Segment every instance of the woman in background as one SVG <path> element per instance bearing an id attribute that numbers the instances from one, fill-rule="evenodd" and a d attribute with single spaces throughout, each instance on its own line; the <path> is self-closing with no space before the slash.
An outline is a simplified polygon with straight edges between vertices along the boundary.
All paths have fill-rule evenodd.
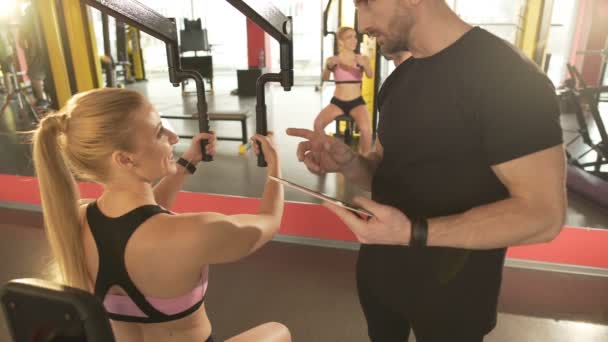
<path id="1" fill-rule="evenodd" d="M 359 42 L 355 30 L 349 27 L 341 27 L 337 34 L 338 43 L 340 50 L 338 55 L 328 58 L 322 76 L 324 81 L 328 81 L 332 72 L 334 74 L 335 88 L 334 95 L 329 104 L 317 116 L 314 123 L 314 131 L 321 131 L 337 117 L 343 114 L 352 116 L 360 132 L 359 152 L 365 154 L 371 150 L 372 138 L 370 114 L 362 97 L 361 88 L 363 73 L 369 78 L 374 76 L 369 57 L 354 53 Z"/>

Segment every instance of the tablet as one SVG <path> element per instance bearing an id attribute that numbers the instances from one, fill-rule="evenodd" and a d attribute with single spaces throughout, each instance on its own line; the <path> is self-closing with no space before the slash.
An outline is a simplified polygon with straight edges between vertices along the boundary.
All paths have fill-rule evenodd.
<path id="1" fill-rule="evenodd" d="M 285 185 L 292 188 L 300 191 L 309 195 L 323 200 L 334 204 L 344 208 L 356 214 L 366 216 L 368 219 L 374 216 L 372 213 L 364 209 L 329 196 L 286 180 L 277 177 L 271 176 L 267 177 L 272 180 Z"/>

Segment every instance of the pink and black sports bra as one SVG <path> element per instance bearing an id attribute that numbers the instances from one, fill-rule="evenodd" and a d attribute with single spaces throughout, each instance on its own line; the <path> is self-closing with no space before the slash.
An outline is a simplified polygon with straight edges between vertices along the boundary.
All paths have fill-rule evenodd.
<path id="1" fill-rule="evenodd" d="M 363 76 L 362 68 L 357 64 L 353 65 L 352 69 L 348 68 L 342 68 L 340 64 L 335 66 L 334 71 L 334 80 L 336 84 L 347 83 L 361 83 Z"/>
<path id="2" fill-rule="evenodd" d="M 202 270 L 200 284 L 189 293 L 178 298 L 166 299 L 147 297 L 143 295 L 130 278 L 125 265 L 125 249 L 130 238 L 142 223 L 152 216 L 162 213 L 173 214 L 157 205 L 147 205 L 139 207 L 119 217 L 111 218 L 104 215 L 99 209 L 96 202 L 88 204 L 86 213 L 89 226 L 97 246 L 99 257 L 99 266 L 94 293 L 103 303 L 111 319 L 119 321 L 143 323 L 156 323 L 172 321 L 188 316 L 197 310 L 203 303 L 208 283 L 208 266 Z M 112 286 L 120 286 L 128 295 L 121 295 L 107 294 Z"/>

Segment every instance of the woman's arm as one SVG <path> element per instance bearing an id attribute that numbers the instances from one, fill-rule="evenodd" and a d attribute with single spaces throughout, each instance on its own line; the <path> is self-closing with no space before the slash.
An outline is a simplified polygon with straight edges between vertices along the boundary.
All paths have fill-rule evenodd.
<path id="1" fill-rule="evenodd" d="M 174 203 L 178 193 L 182 189 L 189 172 L 182 166 L 178 164 L 176 173 L 165 177 L 153 188 L 154 195 L 157 204 L 167 209 L 170 209 Z M 182 157 L 194 165 L 198 164 L 202 159 L 202 155 L 200 151 L 200 141 L 204 139 L 208 139 L 209 143 L 206 147 L 206 154 L 215 155 L 216 136 L 212 133 L 200 133 L 192 138 L 191 146 L 183 153 Z"/>
<path id="2" fill-rule="evenodd" d="M 339 61 L 336 61 L 336 57 L 335 56 L 327 59 L 326 64 L 325 62 L 325 67 L 322 74 L 322 80 L 325 81 L 329 81 L 330 79 L 331 74 Z"/>
<path id="3" fill-rule="evenodd" d="M 284 193 L 283 186 L 276 182 L 267 180 L 264 189 L 259 208 L 256 214 L 225 215 L 217 213 L 196 213 L 167 216 L 166 220 L 171 220 L 170 226 L 177 228 L 172 230 L 160 229 L 158 234 L 162 234 L 162 240 L 174 250 L 195 260 L 201 265 L 232 262 L 242 258 L 252 253 L 269 241 L 279 230 L 283 212 L 284 202 Z M 281 177 L 280 167 L 275 150 L 268 138 L 257 135 L 253 138 L 262 143 L 262 149 L 268 165 L 268 176 Z M 257 153 L 258 149 L 255 141 L 252 146 Z"/>
<path id="4" fill-rule="evenodd" d="M 366 77 L 371 78 L 373 77 L 373 69 L 371 65 L 371 61 L 369 57 L 362 55 L 357 55 L 357 62 L 363 69 L 366 76 Z"/>

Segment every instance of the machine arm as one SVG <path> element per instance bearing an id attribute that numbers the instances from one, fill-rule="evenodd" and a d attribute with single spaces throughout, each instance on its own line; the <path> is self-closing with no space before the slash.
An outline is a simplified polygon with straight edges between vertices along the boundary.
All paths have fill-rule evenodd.
<path id="1" fill-rule="evenodd" d="M 199 123 L 199 128 L 201 132 L 209 132 L 209 125 L 207 104 L 206 102 L 203 78 L 198 72 L 189 70 L 182 70 L 179 53 L 176 24 L 148 7 L 135 0 L 82 0 L 82 1 L 106 14 L 110 15 L 154 37 L 163 41 L 166 45 L 168 69 L 170 82 L 175 86 L 179 86 L 182 81 L 191 78 L 195 81 L 197 92 L 197 107 Z M 205 153 L 208 140 L 201 140 L 201 149 L 204 161 L 211 161 L 213 157 Z"/>
<path id="2" fill-rule="evenodd" d="M 177 36 L 177 29 L 175 23 L 146 6 L 135 0 L 81 0 L 89 5 L 98 9 L 102 12 L 110 15 L 135 27 L 148 34 L 161 40 L 166 44 L 168 68 L 170 82 L 176 87 L 186 79 L 191 78 L 195 80 L 197 91 L 199 126 L 201 132 L 209 132 L 209 124 L 207 110 L 207 105 L 204 93 L 204 84 L 202 76 L 197 71 L 182 70 L 180 60 Z M 266 109 L 263 96 L 265 83 L 272 81 L 279 82 L 286 91 L 290 90 L 293 85 L 293 55 L 292 22 L 291 18 L 284 15 L 274 6 L 266 0 L 226 0 L 280 43 L 280 61 L 281 69 L 280 73 L 262 75 L 257 83 L 258 102 L 256 106 L 256 132 L 267 136 Z M 204 160 L 211 161 L 211 156 L 205 155 L 206 140 L 201 142 Z M 258 165 L 265 166 L 263 155 L 259 156 Z M 262 97 L 260 104 L 260 93 Z"/>
<path id="3" fill-rule="evenodd" d="M 279 82 L 285 91 L 289 91 L 293 85 L 293 50 L 292 27 L 292 18 L 284 15 L 274 6 L 269 1 L 263 0 L 225 0 L 228 2 L 280 43 L 280 65 L 281 69 L 280 73 L 269 73 L 261 75 L 258 79 L 256 85 L 256 93 L 257 97 L 256 110 L 256 133 L 263 135 L 267 135 L 267 112 L 265 102 L 265 85 L 269 82 Z M 261 152 L 258 158 L 258 166 L 262 167 L 268 166 Z"/>

